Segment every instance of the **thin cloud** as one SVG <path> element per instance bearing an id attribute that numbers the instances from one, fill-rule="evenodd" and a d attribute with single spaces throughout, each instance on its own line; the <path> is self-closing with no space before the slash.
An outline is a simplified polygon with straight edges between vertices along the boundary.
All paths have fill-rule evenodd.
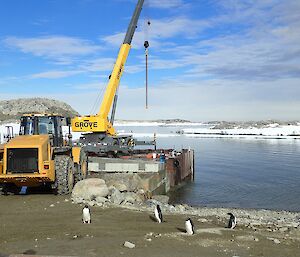
<path id="1" fill-rule="evenodd" d="M 98 46 L 87 40 L 76 38 L 64 36 L 46 36 L 44 37 L 25 38 L 17 37 L 8 37 L 4 39 L 4 43 L 9 47 L 16 48 L 25 53 L 29 53 L 37 56 L 55 60 L 69 62 L 75 56 L 81 56 L 88 55 L 100 50 L 102 47 Z"/>
<path id="2" fill-rule="evenodd" d="M 94 72 L 105 71 L 109 71 L 113 69 L 114 62 L 117 61 L 113 58 L 95 58 L 97 59 L 86 60 L 82 62 L 84 63 L 80 65 L 80 68 L 87 71 Z"/>
<path id="3" fill-rule="evenodd" d="M 48 79 L 55 79 L 64 78 L 76 75 L 81 73 L 84 72 L 80 70 L 68 71 L 61 71 L 57 70 L 55 71 L 50 71 L 42 72 L 30 75 L 29 78 L 34 79 L 41 79 L 39 78 Z"/>
<path id="4" fill-rule="evenodd" d="M 161 9 L 166 9 L 182 7 L 188 5 L 182 0 L 145 0 L 144 3 L 144 8 L 148 8 L 148 7 L 152 8 Z M 121 2 L 131 2 L 132 4 L 136 4 L 136 1 L 134 0 L 116 0 L 114 1 Z"/>
<path id="5" fill-rule="evenodd" d="M 227 13 L 211 18 L 207 23 L 207 27 L 211 26 L 210 30 L 220 29 L 225 24 L 236 27 L 238 31 L 226 31 L 223 33 L 212 34 L 208 39 L 197 40 L 194 44 L 186 41 L 173 47 L 161 50 L 169 55 L 167 60 L 162 57 L 153 61 L 156 66 L 161 68 L 170 67 L 179 67 L 188 68 L 188 71 L 182 71 L 182 76 L 193 78 L 198 80 L 217 78 L 229 80 L 253 80 L 257 81 L 274 80 L 286 78 L 300 78 L 300 20 L 295 18 L 297 12 L 299 18 L 300 8 L 300 3 L 296 4 L 295 1 L 286 1 L 284 4 L 279 1 L 265 1 L 243 2 L 233 1 L 229 6 L 226 0 L 226 7 Z"/>
<path id="6" fill-rule="evenodd" d="M 155 119 L 175 117 L 197 121 L 218 120 L 260 120 L 276 118 L 286 120 L 297 119 L 294 117 L 299 117 L 300 104 L 299 97 L 300 93 L 299 80 L 295 79 L 258 82 L 253 81 L 243 82 L 224 80 L 197 81 L 188 81 L 184 79 L 173 78 L 172 80 L 165 80 L 154 86 L 149 87 L 149 108 L 145 111 L 145 88 L 133 88 L 123 85 L 120 87 L 117 114 L 117 118 L 124 119 Z M 34 96 L 45 97 L 49 97 L 67 102 L 78 111 L 82 114 L 92 114 L 91 109 L 94 105 L 97 112 L 101 102 L 99 96 L 104 91 L 106 84 L 102 83 L 92 82 L 93 83 L 74 85 L 80 90 L 68 92 L 68 94 L 54 93 L 33 93 Z M 27 96 L 32 98 L 32 94 L 16 92 L 12 94 L 1 94 L 0 99 L 17 98 Z M 189 110 L 197 110 L 195 113 Z M 181 106 L 179 113 L 178 106 Z"/>
<path id="7" fill-rule="evenodd" d="M 94 82 L 90 82 L 92 83 L 80 84 L 74 86 L 75 89 L 86 90 L 99 90 L 99 92 L 102 91 L 106 88 L 107 84 L 108 83 Z"/>
<path id="8" fill-rule="evenodd" d="M 174 37 L 179 36 L 182 38 L 187 37 L 192 37 L 198 35 L 196 34 L 211 26 L 210 22 L 202 20 L 195 20 L 185 17 L 174 17 L 166 19 L 157 19 L 151 20 L 151 24 L 149 28 L 149 40 L 152 47 L 157 48 L 161 46 L 163 41 Z M 101 38 L 109 45 L 119 46 L 123 40 L 126 32 L 122 32 Z M 143 48 L 143 44 L 145 39 L 145 33 L 139 29 L 135 34 L 133 40 L 132 44 L 133 48 Z"/>
<path id="9" fill-rule="evenodd" d="M 119 118 L 145 119 L 178 117 L 195 120 L 229 119 L 234 120 L 279 118 L 280 119 L 293 119 L 299 115 L 300 105 L 299 97 L 300 93 L 299 83 L 300 79 L 300 2 L 296 0 L 239 1 L 233 0 L 209 1 L 213 7 L 212 14 L 206 12 L 204 21 L 199 14 L 198 19 L 187 16 L 178 7 L 178 17 L 168 10 L 155 10 L 165 16 L 153 20 L 149 29 L 149 69 L 153 69 L 153 84 L 149 88 L 149 99 L 150 109 L 144 111 L 144 88 L 139 87 L 143 84 L 137 79 L 128 87 L 121 86 L 117 114 Z M 106 48 L 100 53 L 106 58 L 99 58 L 94 49 L 98 47 L 95 42 L 74 38 L 77 43 L 64 43 L 61 51 L 48 46 L 41 49 L 14 41 L 6 43 L 24 52 L 50 59 L 56 62 L 62 62 L 75 59 L 71 66 L 64 71 L 59 68 L 35 74 L 36 77 L 60 77 L 73 76 L 79 71 L 92 80 L 77 86 L 72 82 L 72 95 L 54 95 L 72 104 L 82 113 L 88 113 L 102 85 L 94 82 L 102 74 L 109 74 L 115 61 L 110 45 L 117 50 L 124 39 L 124 33 L 113 33 L 103 38 Z M 125 66 L 125 72 L 138 72 L 144 69 L 143 45 L 145 38 L 144 32 L 138 27 L 131 46 L 140 50 L 131 52 L 132 58 Z M 175 3 L 184 4 L 184 1 L 153 1 L 157 8 L 168 8 Z M 74 49 L 71 51 L 62 49 L 69 45 Z M 168 69 L 177 69 L 173 71 L 163 72 Z M 178 106 L 182 107 L 178 114 Z M 156 71 L 159 77 L 155 76 Z"/>
<path id="10" fill-rule="evenodd" d="M 169 8 L 177 8 L 182 6 L 185 5 L 184 1 L 180 0 L 147 0 L 144 3 L 150 7 L 155 8 L 160 8 L 164 9 Z"/>

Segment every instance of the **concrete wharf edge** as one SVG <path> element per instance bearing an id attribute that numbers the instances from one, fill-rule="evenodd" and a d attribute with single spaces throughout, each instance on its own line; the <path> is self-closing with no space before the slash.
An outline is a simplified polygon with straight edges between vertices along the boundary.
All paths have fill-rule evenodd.
<path id="1" fill-rule="evenodd" d="M 173 149 L 161 149 L 156 151 L 156 152 L 165 154 L 166 158 L 164 163 L 160 162 L 158 157 L 155 159 L 149 158 L 153 154 L 154 150 L 148 150 L 140 151 L 129 158 L 113 158 L 93 157 L 89 157 L 89 165 L 90 177 L 97 177 L 105 179 L 106 175 L 113 175 L 118 181 L 118 177 L 131 176 L 136 175 L 140 177 L 144 190 L 152 193 L 153 194 L 164 194 L 175 190 L 184 185 L 186 181 L 194 181 L 194 151 L 191 149 L 183 149 L 175 154 L 172 153 Z M 149 157 L 145 158 L 145 155 Z"/>

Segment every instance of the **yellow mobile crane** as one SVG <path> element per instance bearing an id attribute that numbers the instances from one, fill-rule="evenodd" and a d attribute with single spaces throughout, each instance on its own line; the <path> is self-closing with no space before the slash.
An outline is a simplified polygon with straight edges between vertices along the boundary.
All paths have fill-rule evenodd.
<path id="1" fill-rule="evenodd" d="M 79 145 L 84 147 L 86 151 L 99 154 L 104 153 L 120 151 L 126 151 L 132 148 L 135 142 L 131 136 L 117 136 L 113 125 L 117 99 L 117 94 L 116 94 L 119 84 L 130 49 L 132 40 L 142 8 L 144 0 L 138 0 L 138 1 L 122 45 L 121 46 L 117 59 L 112 72 L 109 78 L 109 82 L 106 89 L 99 112 L 95 115 L 76 117 L 72 119 L 72 131 L 77 132 L 87 132 L 79 139 Z M 108 116 L 112 107 L 110 122 Z"/>

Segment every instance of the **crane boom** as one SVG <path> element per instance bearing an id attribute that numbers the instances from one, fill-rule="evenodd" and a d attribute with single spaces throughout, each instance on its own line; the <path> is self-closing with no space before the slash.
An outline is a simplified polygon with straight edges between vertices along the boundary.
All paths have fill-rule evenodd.
<path id="1" fill-rule="evenodd" d="M 123 43 L 120 48 L 117 59 L 110 77 L 100 108 L 99 112 L 95 115 L 91 115 L 82 117 L 76 117 L 72 119 L 72 131 L 77 132 L 83 132 L 104 133 L 108 135 L 114 136 L 116 134 L 111 122 L 108 121 L 108 115 L 111 109 L 116 92 L 117 91 L 124 68 L 131 46 L 132 39 L 134 34 L 144 1 L 145 0 L 138 0 L 138 2 L 135 9 L 126 33 Z"/>

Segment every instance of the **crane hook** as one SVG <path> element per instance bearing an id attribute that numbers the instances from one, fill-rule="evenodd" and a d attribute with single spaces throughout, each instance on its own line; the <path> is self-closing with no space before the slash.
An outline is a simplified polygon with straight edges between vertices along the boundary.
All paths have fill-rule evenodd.
<path id="1" fill-rule="evenodd" d="M 146 50 L 149 46 L 149 42 L 147 40 L 144 42 L 144 46 Z"/>

